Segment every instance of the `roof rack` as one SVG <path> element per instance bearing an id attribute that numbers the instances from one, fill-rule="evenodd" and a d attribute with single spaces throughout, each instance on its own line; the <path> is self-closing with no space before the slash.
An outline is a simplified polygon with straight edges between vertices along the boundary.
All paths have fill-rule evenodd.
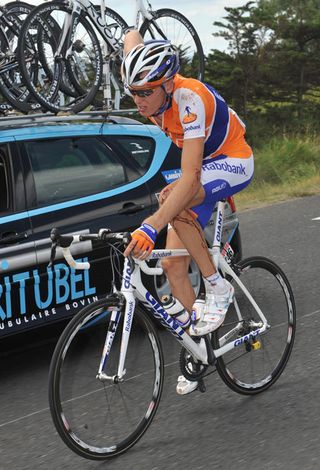
<path id="1" fill-rule="evenodd" d="M 45 124 L 56 123 L 64 123 L 70 121 L 103 121 L 116 124 L 140 124 L 137 120 L 128 117 L 128 115 L 136 115 L 138 114 L 136 109 L 125 109 L 121 110 L 117 110 L 110 112 L 101 110 L 95 111 L 80 112 L 76 114 L 64 113 L 55 114 L 51 113 L 39 113 L 23 115 L 8 115 L 0 117 L 0 128 L 8 128 L 24 126 L 32 126 L 41 123 Z"/>

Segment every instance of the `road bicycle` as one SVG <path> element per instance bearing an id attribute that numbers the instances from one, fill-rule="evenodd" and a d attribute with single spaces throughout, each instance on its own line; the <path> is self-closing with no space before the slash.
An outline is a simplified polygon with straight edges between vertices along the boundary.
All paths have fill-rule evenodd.
<path id="1" fill-rule="evenodd" d="M 123 34 L 128 28 L 126 21 L 112 9 L 106 7 L 103 0 L 100 5 L 94 5 L 88 0 L 54 0 L 36 7 L 28 16 L 22 28 L 18 44 L 18 59 L 23 80 L 29 90 L 41 106 L 52 112 L 66 111 L 79 112 L 91 104 L 108 109 L 119 109 L 121 100 L 125 97 L 120 75 L 120 67 L 123 55 Z M 156 38 L 169 39 L 179 48 L 183 74 L 203 79 L 204 73 L 204 56 L 201 42 L 195 29 L 186 17 L 172 9 L 162 9 L 154 11 L 150 3 L 143 0 L 134 0 L 134 25 L 145 39 Z M 69 85 L 70 94 L 61 89 L 61 83 Z"/>
<path id="2" fill-rule="evenodd" d="M 49 403 L 54 424 L 63 441 L 76 453 L 87 459 L 103 460 L 116 456 L 128 450 L 143 436 L 154 417 L 160 402 L 164 378 L 164 359 L 160 337 L 170 332 L 181 346 L 179 361 L 181 372 L 187 379 L 199 381 L 199 390 L 205 391 L 205 377 L 216 369 L 226 385 L 236 392 L 247 395 L 252 395 L 265 391 L 279 378 L 286 365 L 292 350 L 296 325 L 295 301 L 289 282 L 282 270 L 272 261 L 263 257 L 252 257 L 234 264 L 230 240 L 221 248 L 224 204 L 219 201 L 211 253 L 218 269 L 236 286 L 234 300 L 228 311 L 224 325 L 212 334 L 197 338 L 190 336 L 143 285 L 141 272 L 151 276 L 162 274 L 162 267 L 150 267 L 146 261 L 140 261 L 131 257 L 123 259 L 120 247 L 130 241 L 130 233 L 112 233 L 106 229 L 100 230 L 98 234 L 87 234 L 61 235 L 57 229 L 52 230 L 51 264 L 55 257 L 57 247 L 62 247 L 63 256 L 73 269 L 86 269 L 90 266 L 88 260 L 74 260 L 70 250 L 71 243 L 88 242 L 105 244 L 109 250 L 114 281 L 109 295 L 88 305 L 71 319 L 57 343 L 51 361 L 49 376 Z M 152 250 L 149 260 L 160 260 L 166 257 L 188 255 L 187 250 Z M 155 322 L 161 323 L 165 328 L 156 328 Z M 74 271 L 74 282 L 78 281 Z"/>

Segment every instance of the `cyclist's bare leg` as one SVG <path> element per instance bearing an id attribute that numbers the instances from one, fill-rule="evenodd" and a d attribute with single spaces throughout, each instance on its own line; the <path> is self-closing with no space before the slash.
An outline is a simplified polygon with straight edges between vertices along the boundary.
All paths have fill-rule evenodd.
<path id="1" fill-rule="evenodd" d="M 217 271 L 216 270 L 205 239 L 203 231 L 194 214 L 191 209 L 186 209 L 179 214 L 172 222 L 173 227 L 178 236 L 177 239 L 181 243 L 182 241 L 182 247 L 186 248 L 196 263 L 204 277 L 208 277 Z M 159 196 L 159 202 L 161 206 L 169 196 L 174 187 L 177 183 L 177 181 L 165 187 L 161 192 Z M 205 194 L 202 186 L 195 198 L 191 201 L 190 206 L 191 207 L 201 204 Z M 170 248 L 177 248 L 177 246 L 170 246 Z"/>
<path id="2" fill-rule="evenodd" d="M 181 248 L 186 248 L 194 259 L 198 266 L 203 276 L 209 276 L 217 271 L 216 270 L 208 249 L 202 228 L 196 220 L 192 212 L 187 209 L 174 219 L 173 224 L 174 229 L 168 229 L 166 248 L 170 249 Z M 188 274 L 188 270 L 190 262 L 190 257 L 172 258 L 162 259 L 162 265 L 169 282 L 173 296 L 179 300 L 190 313 L 195 299 L 195 294 Z M 165 187 L 161 192 L 159 196 L 159 202 L 161 206 L 169 196 L 174 187 L 177 183 L 177 181 Z M 203 188 L 197 196 L 196 200 L 192 201 L 192 205 L 198 205 L 203 199 Z"/>
<path id="3" fill-rule="evenodd" d="M 198 266 L 203 276 L 208 277 L 217 271 L 215 267 L 205 239 L 204 233 L 201 227 L 192 211 L 193 210 L 186 209 L 176 216 L 172 222 L 173 227 L 182 242 Z"/>
<path id="4" fill-rule="evenodd" d="M 162 260 L 162 266 L 169 282 L 173 296 L 179 300 L 191 314 L 192 307 L 195 300 L 195 295 L 188 273 L 189 266 L 191 257 L 187 256 L 182 257 L 175 257 L 167 258 Z M 175 249 L 180 248 L 184 249 L 185 247 L 176 233 L 172 228 L 168 230 L 166 246 L 167 249 Z"/>

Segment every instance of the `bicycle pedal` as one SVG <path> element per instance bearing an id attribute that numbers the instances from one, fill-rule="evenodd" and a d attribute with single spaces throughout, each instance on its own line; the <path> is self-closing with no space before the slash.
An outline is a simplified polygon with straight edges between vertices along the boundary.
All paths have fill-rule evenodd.
<path id="1" fill-rule="evenodd" d="M 197 389 L 202 393 L 205 393 L 206 392 L 206 388 L 205 384 L 203 380 L 199 380 Z"/>

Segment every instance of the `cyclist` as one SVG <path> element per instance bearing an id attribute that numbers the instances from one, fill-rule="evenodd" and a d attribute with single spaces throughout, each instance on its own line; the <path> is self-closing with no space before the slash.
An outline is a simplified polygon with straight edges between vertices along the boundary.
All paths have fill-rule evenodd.
<path id="1" fill-rule="evenodd" d="M 122 65 L 122 76 L 126 90 L 133 98 L 140 114 L 161 128 L 182 151 L 181 164 L 181 177 L 163 189 L 160 195 L 160 207 L 155 213 L 143 221 L 142 225 L 132 233 L 132 240 L 124 252 L 127 257 L 131 252 L 137 259 L 146 259 L 153 248 L 159 231 L 168 225 L 166 249 L 186 248 L 199 267 L 204 280 L 206 293 L 205 308 L 197 314 L 198 320 L 189 326 L 189 334 L 199 336 L 210 333 L 219 327 L 223 322 L 234 293 L 234 288 L 216 269 L 207 247 L 203 230 L 210 218 L 216 202 L 240 191 L 246 187 L 252 178 L 254 167 L 252 150 L 245 140 L 245 126 L 235 112 L 229 108 L 224 100 L 214 88 L 197 80 L 179 75 L 179 58 L 177 49 L 168 41 L 156 40 L 144 43 L 138 31 L 132 30 L 125 35 L 124 46 L 124 59 Z M 195 296 L 188 274 L 190 257 L 162 259 L 162 266 L 169 281 L 173 296 L 181 302 L 187 311 L 183 314 L 192 312 Z M 188 394 L 197 388 L 197 382 L 190 382 L 180 375 L 177 386 L 177 394 Z M 182 326 L 187 327 L 190 322 L 189 315 L 180 318 Z"/>

